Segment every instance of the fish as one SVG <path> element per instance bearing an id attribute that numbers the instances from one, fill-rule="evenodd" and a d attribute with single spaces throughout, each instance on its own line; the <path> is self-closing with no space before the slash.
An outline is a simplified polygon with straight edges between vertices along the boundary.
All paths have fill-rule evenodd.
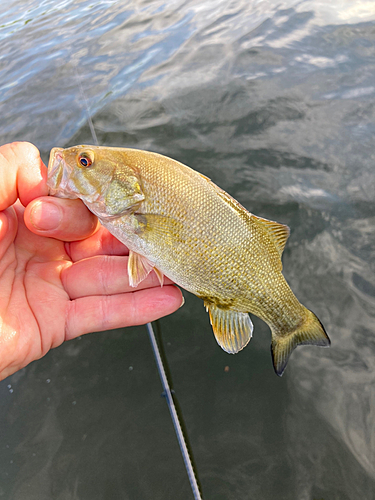
<path id="1" fill-rule="evenodd" d="M 322 324 L 315 314 L 301 304 L 293 293 L 282 273 L 282 254 L 290 232 L 288 226 L 252 214 L 230 195 L 201 173 L 175 160 L 157 153 L 129 148 L 79 145 L 67 148 L 56 147 L 51 150 L 48 168 L 48 184 L 51 195 L 68 198 L 79 198 L 96 215 L 103 226 L 129 249 L 128 268 L 129 283 L 134 288 L 154 269 L 162 287 L 164 276 L 203 300 L 217 342 L 224 351 L 233 354 L 243 349 L 252 337 L 253 327 L 249 312 L 266 322 L 271 331 L 271 351 L 274 369 L 277 375 L 282 376 L 292 351 L 299 345 L 309 344 L 326 347 L 330 345 L 330 340 Z"/>

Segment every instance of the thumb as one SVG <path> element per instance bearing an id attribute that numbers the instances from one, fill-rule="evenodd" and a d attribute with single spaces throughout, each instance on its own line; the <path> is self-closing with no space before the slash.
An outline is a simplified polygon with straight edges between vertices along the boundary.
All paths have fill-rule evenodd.
<path id="1" fill-rule="evenodd" d="M 92 235 L 99 229 L 100 225 L 97 218 L 90 212 L 80 200 L 63 199 L 49 196 L 34 199 L 26 208 L 24 215 L 24 221 L 29 230 L 39 235 L 43 236 L 52 237 L 64 241 L 74 241 L 84 239 Z"/>

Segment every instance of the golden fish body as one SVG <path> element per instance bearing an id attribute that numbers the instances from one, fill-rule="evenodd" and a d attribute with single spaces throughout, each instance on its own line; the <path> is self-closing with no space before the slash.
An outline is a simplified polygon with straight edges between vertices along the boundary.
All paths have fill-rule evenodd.
<path id="1" fill-rule="evenodd" d="M 281 256 L 290 231 L 287 226 L 252 215 L 228 194 L 198 172 L 174 160 L 155 153 L 131 149 L 93 146 L 77 146 L 66 149 L 54 148 L 51 152 L 49 167 L 49 184 L 52 194 L 72 198 L 80 198 L 110 232 L 130 249 L 128 271 L 131 285 L 136 286 L 154 268 L 161 282 L 164 275 L 202 299 L 209 313 L 216 340 L 223 349 L 231 353 L 239 352 L 249 341 L 252 334 L 252 325 L 248 312 L 252 313 L 264 320 L 271 328 L 273 361 L 276 373 L 282 374 L 292 350 L 299 344 L 329 345 L 329 339 L 317 317 L 297 301 L 282 273 Z"/>

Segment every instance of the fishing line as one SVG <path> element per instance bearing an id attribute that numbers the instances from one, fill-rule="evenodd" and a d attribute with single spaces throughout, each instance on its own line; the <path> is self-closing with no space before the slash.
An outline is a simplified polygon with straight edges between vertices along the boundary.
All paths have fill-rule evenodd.
<path id="1" fill-rule="evenodd" d="M 99 146 L 99 144 L 96 133 L 91 116 L 89 109 L 88 103 L 83 89 L 82 83 L 82 79 L 80 73 L 79 74 L 78 63 L 76 66 L 76 73 L 80 91 L 81 96 L 83 101 L 85 105 L 85 109 L 87 116 L 90 129 L 95 145 Z"/>
<path id="2" fill-rule="evenodd" d="M 163 394 L 166 398 L 176 435 L 187 473 L 193 494 L 195 500 L 202 500 L 197 478 L 190 455 L 173 397 L 166 373 L 163 361 L 151 322 L 146 324 L 153 352 L 157 366 L 163 389 Z M 84 103 L 90 129 L 95 145 L 99 146 L 99 144 L 85 95 L 83 90 L 81 78 L 77 66 L 76 68 L 81 96 Z"/>

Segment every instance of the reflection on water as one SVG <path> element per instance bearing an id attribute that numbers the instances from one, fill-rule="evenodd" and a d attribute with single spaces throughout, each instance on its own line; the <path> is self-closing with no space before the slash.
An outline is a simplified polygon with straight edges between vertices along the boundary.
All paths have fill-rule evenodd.
<path id="1" fill-rule="evenodd" d="M 173 380 L 188 431 L 205 497 L 219 499 L 372 500 L 375 496 L 375 358 L 374 327 L 375 295 L 374 110 L 375 6 L 373 2 L 265 1 L 151 1 L 13 1 L 0 5 L 1 143 L 17 139 L 32 140 L 47 158 L 50 147 L 92 142 L 78 85 L 81 78 L 100 143 L 149 149 L 171 156 L 208 175 L 255 214 L 289 224 L 292 233 L 284 254 L 284 272 L 299 300 L 319 315 L 333 343 L 330 350 L 305 347 L 294 352 L 282 380 L 274 376 L 269 352 L 270 332 L 260 320 L 254 319 L 254 339 L 244 351 L 232 357 L 218 349 L 200 301 L 188 295 L 184 309 L 160 322 Z M 191 497 L 188 483 L 144 328 L 132 328 L 73 340 L 0 384 L 1 408 L 0 497 L 19 500 L 120 498 L 137 499 L 186 499 Z"/>

